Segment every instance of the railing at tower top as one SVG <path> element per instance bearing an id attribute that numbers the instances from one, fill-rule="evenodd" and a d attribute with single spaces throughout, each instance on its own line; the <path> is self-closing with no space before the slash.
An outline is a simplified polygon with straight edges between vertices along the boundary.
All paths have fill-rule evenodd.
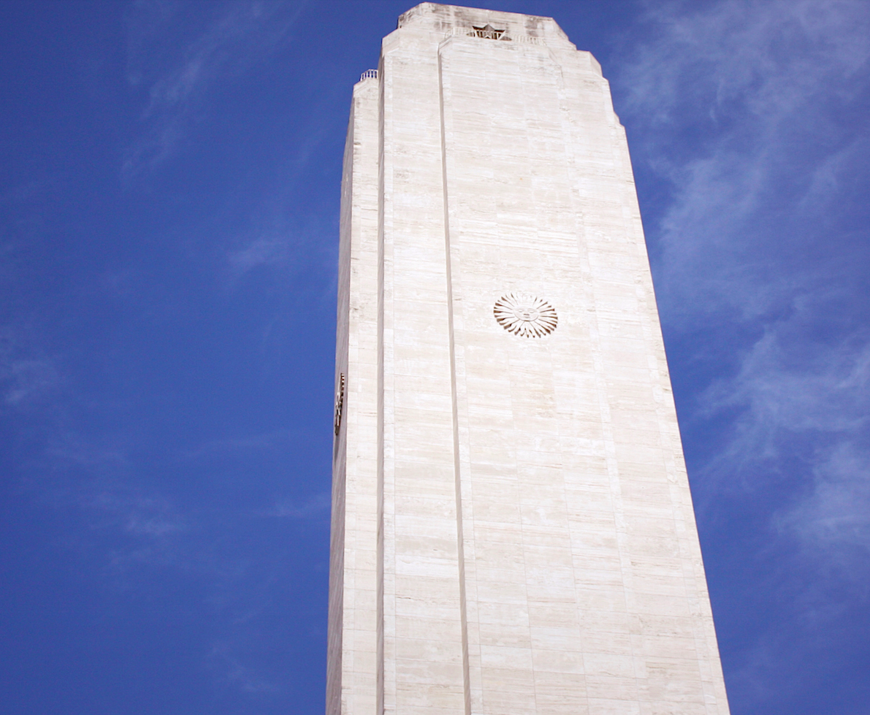
<path id="1" fill-rule="evenodd" d="M 484 27 L 453 27 L 446 33 L 445 37 L 456 36 L 463 36 L 505 41 L 513 41 L 522 43 L 535 44 L 541 45 L 545 44 L 544 38 L 525 35 L 520 35 L 512 37 L 508 36 L 505 30 L 498 30 L 488 25 Z M 378 79 L 378 69 L 368 69 L 360 75 L 360 82 L 369 79 Z"/>

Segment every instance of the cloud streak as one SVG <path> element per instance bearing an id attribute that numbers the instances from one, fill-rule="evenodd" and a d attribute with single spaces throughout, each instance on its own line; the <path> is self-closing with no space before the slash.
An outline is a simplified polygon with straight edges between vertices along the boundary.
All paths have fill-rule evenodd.
<path id="1" fill-rule="evenodd" d="M 855 449 L 866 432 L 868 335 L 860 317 L 869 305 L 860 288 L 870 259 L 865 224 L 841 218 L 863 212 L 853 185 L 870 186 L 867 127 L 849 120 L 870 98 L 867 69 L 870 52 L 870 10 L 864 3 L 817 1 L 755 3 L 732 0 L 696 8 L 674 3 L 649 7 L 648 21 L 656 26 L 655 41 L 639 47 L 617 82 L 626 95 L 627 121 L 640 132 L 641 152 L 648 162 L 639 172 L 651 171 L 670 186 L 668 199 L 647 218 L 658 295 L 665 328 L 685 345 L 699 344 L 688 360 L 705 360 L 705 350 L 719 353 L 708 385 L 687 419 L 730 416 L 729 440 L 702 469 L 701 479 L 715 477 L 702 491 L 702 503 L 731 476 L 744 474 L 743 487 L 786 470 L 786 459 L 798 450 L 808 462 L 807 477 L 823 480 L 809 500 L 831 493 L 823 474 L 837 474 L 838 493 L 847 488 L 849 468 L 855 484 L 866 477 Z M 794 524 L 798 514 L 816 513 L 811 505 L 794 504 L 781 524 Z M 828 520 L 828 530 L 837 530 L 837 521 Z"/>
<path id="2" fill-rule="evenodd" d="M 264 516 L 295 519 L 299 520 L 318 519 L 324 516 L 328 518 L 331 505 L 331 496 L 329 492 L 318 493 L 301 503 L 290 500 L 279 501 L 271 510 L 264 512 Z"/>
<path id="3" fill-rule="evenodd" d="M 128 146 L 122 165 L 122 178 L 127 181 L 153 169 L 171 157 L 188 134 L 191 124 L 210 91 L 222 83 L 242 75 L 279 48 L 287 39 L 297 18 L 305 4 L 258 0 L 217 4 L 206 27 L 193 37 L 177 38 L 175 22 L 178 11 L 176 4 L 163 0 L 135 2 L 127 18 L 128 38 L 128 81 L 132 86 L 147 85 L 148 99 L 141 118 L 146 130 Z"/>
<path id="4" fill-rule="evenodd" d="M 728 581 L 744 579 L 722 598 L 729 630 L 729 686 L 735 710 L 767 713 L 788 705 L 806 708 L 812 684 L 796 682 L 793 674 L 812 670 L 822 660 L 831 670 L 841 666 L 828 653 L 836 646 L 846 659 L 863 648 L 854 634 L 866 628 L 866 579 L 870 549 L 870 390 L 870 332 L 866 319 L 870 306 L 870 209 L 870 131 L 865 118 L 870 107 L 870 4 L 851 0 L 721 1 L 706 3 L 650 3 L 637 38 L 629 36 L 624 52 L 630 57 L 613 83 L 616 104 L 629 131 L 661 314 L 674 375 L 691 375 L 693 397 L 681 399 L 680 418 L 696 455 L 690 471 L 702 532 L 733 538 L 735 553 L 717 543 Z M 657 202 L 643 201 L 644 187 L 655 187 Z"/>
<path id="5" fill-rule="evenodd" d="M 812 288 L 819 277 L 809 266 L 799 265 L 787 254 L 804 251 L 818 237 L 808 224 L 836 195 L 852 169 L 868 158 L 867 134 L 856 135 L 848 116 L 867 100 L 866 66 L 870 55 L 870 13 L 864 3 L 818 1 L 754 3 L 734 0 L 687 11 L 683 5 L 667 3 L 650 8 L 648 21 L 655 25 L 657 41 L 639 47 L 616 83 L 625 95 L 622 112 L 635 124 L 642 116 L 646 129 L 638 137 L 642 154 L 658 176 L 670 182 L 672 195 L 666 213 L 655 217 L 654 248 L 662 302 L 672 317 L 688 323 L 704 320 L 711 312 L 722 311 L 752 320 L 791 300 L 797 290 Z"/>
<path id="6" fill-rule="evenodd" d="M 23 346 L 22 331 L 12 326 L 0 327 L 0 397 L 7 408 L 18 409 L 25 409 L 50 393 L 60 384 L 60 375 L 56 360 Z"/>
<path id="7" fill-rule="evenodd" d="M 228 251 L 227 258 L 231 274 L 234 279 L 240 278 L 256 268 L 284 264 L 291 260 L 295 256 L 296 243 L 289 237 L 259 237 L 251 241 L 244 247 Z"/>
<path id="8" fill-rule="evenodd" d="M 110 530 L 132 537 L 136 543 L 131 552 L 142 556 L 142 545 L 158 546 L 158 551 L 169 553 L 173 549 L 170 538 L 187 529 L 186 521 L 169 499 L 159 494 L 143 492 L 131 473 L 135 467 L 128 455 L 126 445 L 120 443 L 97 445 L 87 443 L 68 431 L 48 449 L 45 458 L 49 471 L 62 476 L 51 491 L 59 507 L 73 506 L 85 512 L 92 530 Z M 117 562 L 120 554 L 116 553 L 113 558 Z M 165 554 L 159 559 L 165 562 Z"/>

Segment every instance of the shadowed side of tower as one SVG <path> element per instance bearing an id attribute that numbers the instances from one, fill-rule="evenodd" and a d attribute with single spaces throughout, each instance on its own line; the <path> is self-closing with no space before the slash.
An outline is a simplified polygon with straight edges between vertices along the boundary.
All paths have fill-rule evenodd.
<path id="1" fill-rule="evenodd" d="M 402 16 L 397 30 L 384 39 L 379 70 L 364 77 L 354 89 L 342 187 L 328 684 L 328 714 L 657 713 L 723 715 L 728 709 L 625 134 L 611 106 L 609 88 L 591 54 L 577 51 L 552 19 L 423 3 Z"/>

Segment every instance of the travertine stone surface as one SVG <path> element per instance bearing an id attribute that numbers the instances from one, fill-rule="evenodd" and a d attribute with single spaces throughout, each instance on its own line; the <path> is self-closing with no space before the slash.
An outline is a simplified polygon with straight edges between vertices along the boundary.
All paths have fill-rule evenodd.
<path id="1" fill-rule="evenodd" d="M 383 44 L 378 76 L 362 79 L 354 90 L 343 177 L 336 380 L 347 378 L 343 416 L 335 443 L 327 712 L 331 715 L 553 714 L 726 715 L 728 708 L 625 135 L 612 107 L 608 85 L 592 55 L 577 51 L 552 19 L 423 3 L 405 14 Z M 504 329 L 494 314 L 495 303 L 507 295 L 535 296 L 555 310 L 559 324 L 548 333 L 530 337 Z"/>

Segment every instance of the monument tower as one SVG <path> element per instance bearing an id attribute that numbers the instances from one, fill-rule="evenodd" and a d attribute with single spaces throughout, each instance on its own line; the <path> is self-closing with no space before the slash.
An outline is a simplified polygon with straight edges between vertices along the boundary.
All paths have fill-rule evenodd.
<path id="1" fill-rule="evenodd" d="M 597 61 L 576 48 L 550 18 L 423 3 L 400 16 L 397 30 L 384 38 L 378 70 L 366 72 L 354 88 L 342 183 L 327 715 L 724 715 L 729 712 L 626 140 Z"/>

